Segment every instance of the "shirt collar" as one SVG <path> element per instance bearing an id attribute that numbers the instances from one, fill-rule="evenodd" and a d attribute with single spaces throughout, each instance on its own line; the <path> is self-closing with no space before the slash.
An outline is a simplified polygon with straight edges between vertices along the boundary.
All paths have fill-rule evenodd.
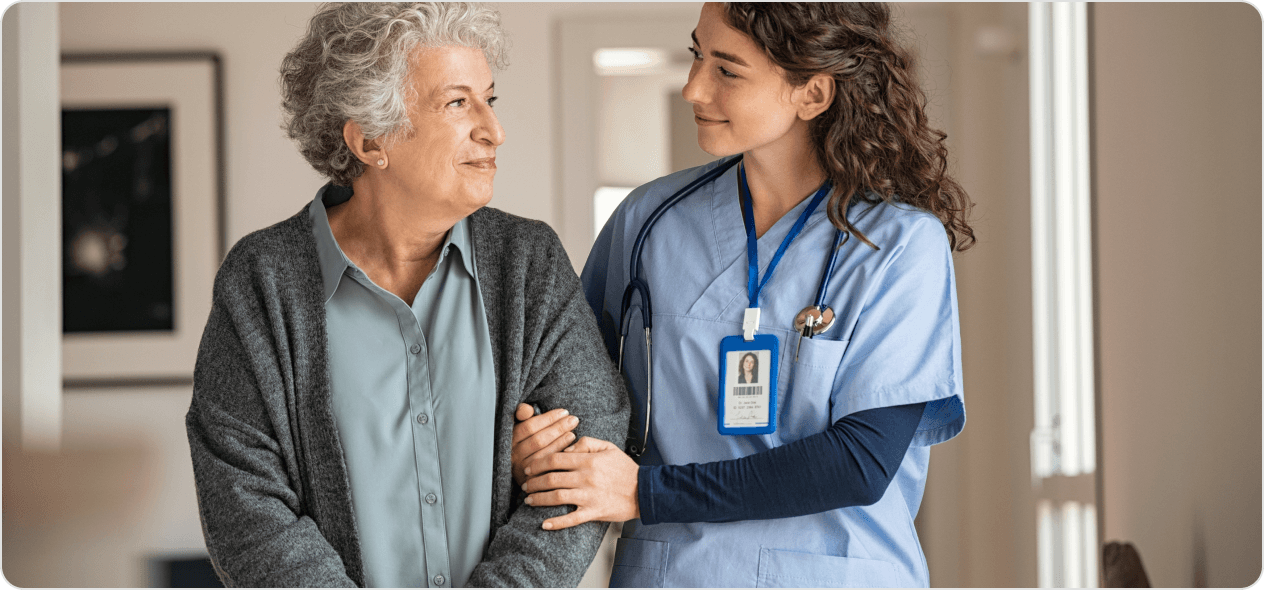
<path id="1" fill-rule="evenodd" d="M 322 276 L 323 298 L 326 303 L 331 298 L 341 281 L 343 275 L 348 268 L 359 270 L 344 254 L 332 233 L 327 214 L 327 206 L 333 206 L 348 201 L 352 194 L 351 188 L 339 186 L 328 183 L 317 192 L 309 209 L 313 224 L 313 229 Z M 471 277 L 477 277 L 473 257 L 472 242 L 468 225 L 468 218 L 462 218 L 449 231 L 441 250 L 439 261 L 441 263 L 450 250 L 450 246 L 455 248 L 457 258 Z"/>
<path id="2" fill-rule="evenodd" d="M 327 303 L 336 290 L 346 269 L 354 266 L 342 251 L 333 235 L 328 219 L 326 206 L 324 201 L 342 191 L 350 192 L 349 187 L 341 187 L 328 183 L 318 191 L 309 208 L 313 224 L 313 229 L 322 276 L 323 292 L 323 300 Z M 347 199 L 331 200 L 331 205 L 343 202 Z"/>
<path id="3" fill-rule="evenodd" d="M 476 268 L 473 256 L 472 240 L 470 235 L 468 217 L 465 217 L 456 223 L 448 234 L 444 247 L 444 256 L 448 250 L 448 246 L 454 246 L 457 254 L 457 258 L 471 277 L 476 277 Z"/>

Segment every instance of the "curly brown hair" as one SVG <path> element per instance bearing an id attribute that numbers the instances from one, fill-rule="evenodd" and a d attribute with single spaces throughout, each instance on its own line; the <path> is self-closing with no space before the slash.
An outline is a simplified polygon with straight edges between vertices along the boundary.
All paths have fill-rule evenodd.
<path id="1" fill-rule="evenodd" d="M 724 12 L 728 25 L 750 37 L 772 62 L 783 69 L 788 83 L 799 87 L 816 74 L 827 73 L 835 80 L 836 97 L 829 109 L 811 121 L 811 135 L 818 160 L 835 186 L 828 205 L 828 217 L 835 226 L 876 248 L 845 216 L 853 198 L 872 199 L 870 192 L 883 200 L 910 204 L 934 214 L 944 225 L 952 250 L 963 251 L 974 245 L 976 235 L 966 219 L 972 204 L 964 189 L 947 174 L 946 134 L 930 127 L 925 112 L 926 96 L 918 85 L 913 55 L 898 43 L 890 26 L 890 9 L 884 3 L 726 3 Z"/>

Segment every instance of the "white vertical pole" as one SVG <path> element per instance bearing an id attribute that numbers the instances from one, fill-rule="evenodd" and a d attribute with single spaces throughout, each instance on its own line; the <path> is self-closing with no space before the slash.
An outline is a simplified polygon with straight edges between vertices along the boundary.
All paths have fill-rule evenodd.
<path id="1" fill-rule="evenodd" d="M 1053 3 L 1052 7 L 1053 50 L 1051 54 L 1053 66 L 1053 83 L 1052 88 L 1054 192 L 1052 218 L 1055 245 L 1053 249 L 1056 328 L 1054 338 L 1056 359 L 1051 363 L 1056 365 L 1062 474 L 1075 475 L 1079 473 L 1078 398 L 1075 389 L 1078 382 L 1076 315 L 1076 264 L 1075 248 L 1077 241 L 1075 183 L 1076 178 L 1074 133 L 1075 77 L 1070 65 L 1070 51 L 1073 44 L 1072 3 Z"/>
<path id="2" fill-rule="evenodd" d="M 1082 551 L 1084 562 L 1083 568 L 1085 579 L 1084 588 L 1098 588 L 1098 560 L 1097 521 L 1095 504 L 1088 504 L 1084 506 L 1082 529 L 1084 536 Z"/>
<path id="3" fill-rule="evenodd" d="M 1038 486 L 1042 479 L 1055 476 L 1088 477 L 1095 471 L 1095 372 L 1093 348 L 1091 222 L 1087 7 L 1085 3 L 1030 3 L 1029 12 L 1031 122 L 1033 329 L 1035 428 L 1032 434 L 1033 479 Z M 1092 502 L 1055 502 L 1048 497 L 1040 499 L 1038 572 L 1041 586 L 1092 586 L 1097 584 L 1096 510 Z"/>
<path id="4" fill-rule="evenodd" d="M 1055 391 L 1052 385 L 1053 369 L 1050 365 L 1049 336 L 1053 327 L 1048 313 L 1053 307 L 1049 277 L 1051 242 L 1049 231 L 1051 180 L 1049 147 L 1051 143 L 1049 91 L 1049 29 L 1048 8 L 1042 4 L 1029 4 L 1029 29 L 1030 57 L 1029 61 L 1031 158 L 1031 202 L 1033 325 L 1033 354 L 1035 429 L 1031 440 L 1033 479 L 1038 480 L 1052 474 L 1056 468 L 1052 450 L 1052 419 L 1054 412 Z"/>
<path id="5" fill-rule="evenodd" d="M 1037 479 L 1056 474 L 1068 476 L 1093 473 L 1095 460 L 1094 421 L 1094 376 L 1092 326 L 1091 208 L 1089 154 L 1087 52 L 1087 7 L 1082 3 L 1031 3 L 1029 10 L 1031 117 L 1033 328 L 1035 427 L 1033 435 L 1033 477 Z"/>
<path id="6" fill-rule="evenodd" d="M 1063 587 L 1084 588 L 1083 552 L 1081 545 L 1083 538 L 1083 532 L 1081 528 L 1083 524 L 1081 505 L 1077 502 L 1064 502 L 1062 506 L 1061 522 L 1062 526 L 1061 552 L 1063 559 Z"/>
<path id="7" fill-rule="evenodd" d="M 4 78 L 3 83 L 4 106 L 3 125 L 4 175 L 3 187 L 4 309 L 4 410 L 17 416 L 5 419 L 5 429 L 17 429 L 17 433 L 6 432 L 5 438 L 27 449 L 54 451 L 61 446 L 61 189 L 58 5 L 54 3 L 19 3 L 5 13 L 3 27 Z"/>
<path id="8" fill-rule="evenodd" d="M 1082 2 L 1073 3 L 1073 36 L 1071 51 L 1074 60 L 1071 66 L 1075 77 L 1073 139 L 1076 147 L 1074 167 L 1076 171 L 1075 192 L 1077 218 L 1073 221 L 1077 230 L 1076 249 L 1076 293 L 1077 355 L 1078 379 L 1075 385 L 1079 407 L 1078 423 L 1080 456 L 1078 461 L 1083 473 L 1093 473 L 1096 467 L 1095 428 L 1095 375 L 1093 325 L 1092 276 L 1092 242 L 1090 144 L 1087 4 Z"/>
<path id="9" fill-rule="evenodd" d="M 1056 528 L 1054 510 L 1052 504 L 1049 500 L 1039 500 L 1037 504 L 1037 545 L 1038 557 L 1037 561 L 1038 577 L 1038 587 L 1043 588 L 1052 588 L 1057 586 L 1055 579 L 1056 547 Z"/>

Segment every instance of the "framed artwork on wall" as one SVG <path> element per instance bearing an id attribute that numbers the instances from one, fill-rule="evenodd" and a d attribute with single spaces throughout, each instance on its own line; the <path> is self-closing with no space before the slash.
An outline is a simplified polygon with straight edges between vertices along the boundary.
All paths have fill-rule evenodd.
<path id="1" fill-rule="evenodd" d="M 221 63 L 214 52 L 182 53 L 64 54 L 61 61 L 62 167 L 63 382 L 68 387 L 113 384 L 191 384 L 197 347 L 209 312 L 214 275 L 224 253 L 224 195 Z"/>

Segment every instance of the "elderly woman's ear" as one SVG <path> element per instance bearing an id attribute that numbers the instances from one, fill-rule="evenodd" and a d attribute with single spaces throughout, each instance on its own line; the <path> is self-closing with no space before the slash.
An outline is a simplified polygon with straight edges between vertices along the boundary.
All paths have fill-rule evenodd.
<path id="1" fill-rule="evenodd" d="M 361 126 L 353 120 L 349 120 L 344 124 L 343 131 L 344 141 L 356 158 L 368 166 L 385 167 L 387 163 L 386 154 L 379 144 L 378 140 L 365 139 Z"/>

